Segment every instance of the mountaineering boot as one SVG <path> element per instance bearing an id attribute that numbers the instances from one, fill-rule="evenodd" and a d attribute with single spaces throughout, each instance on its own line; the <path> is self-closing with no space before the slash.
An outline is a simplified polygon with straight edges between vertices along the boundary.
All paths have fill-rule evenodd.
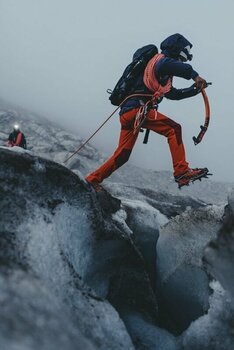
<path id="1" fill-rule="evenodd" d="M 184 173 L 175 177 L 175 181 L 178 183 L 179 190 L 182 186 L 188 186 L 190 182 L 193 182 L 197 180 L 201 180 L 201 178 L 208 178 L 208 175 L 213 175 L 211 174 L 210 174 L 208 169 L 206 168 L 196 168 L 194 169 L 189 169 Z"/>

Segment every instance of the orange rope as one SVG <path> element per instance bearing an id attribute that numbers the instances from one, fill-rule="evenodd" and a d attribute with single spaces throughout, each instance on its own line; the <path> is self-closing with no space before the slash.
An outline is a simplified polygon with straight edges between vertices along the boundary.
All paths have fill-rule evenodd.
<path id="1" fill-rule="evenodd" d="M 140 129 L 144 122 L 146 118 L 148 110 L 147 111 L 148 106 L 151 101 L 147 101 L 144 105 L 140 107 L 136 115 L 135 121 L 134 123 L 134 127 L 133 134 L 137 134 L 135 133 Z"/>

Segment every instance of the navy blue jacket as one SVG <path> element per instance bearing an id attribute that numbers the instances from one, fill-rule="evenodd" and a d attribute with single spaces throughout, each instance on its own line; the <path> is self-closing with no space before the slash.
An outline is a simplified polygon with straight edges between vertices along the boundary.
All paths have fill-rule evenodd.
<path id="1" fill-rule="evenodd" d="M 198 73 L 194 70 L 190 64 L 182 62 L 176 59 L 168 57 L 164 57 L 156 64 L 155 71 L 156 76 L 160 84 L 164 85 L 167 81 L 170 76 L 173 77 L 173 76 L 183 78 L 187 80 L 194 79 L 198 76 Z M 197 95 L 200 91 L 193 85 L 191 87 L 182 89 L 177 89 L 173 86 L 170 91 L 163 96 L 167 98 L 173 100 L 179 100 Z M 120 111 L 120 115 L 134 108 L 139 107 L 142 103 L 148 100 L 145 98 L 133 98 L 126 101 L 126 102 L 122 107 Z M 141 91 L 143 93 L 152 93 L 145 86 L 142 78 L 140 88 L 137 89 L 137 91 Z"/>

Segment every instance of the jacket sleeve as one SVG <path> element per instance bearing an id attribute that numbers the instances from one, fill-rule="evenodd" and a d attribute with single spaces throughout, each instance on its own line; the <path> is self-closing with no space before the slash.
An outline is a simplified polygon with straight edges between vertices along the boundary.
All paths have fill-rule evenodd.
<path id="1" fill-rule="evenodd" d="M 159 80 L 159 81 L 169 77 L 172 76 L 180 77 L 188 80 L 191 79 L 195 79 L 199 74 L 195 71 L 191 65 L 171 58 L 165 57 L 158 62 L 155 68 L 156 70 L 156 75 Z"/>
<path id="2" fill-rule="evenodd" d="M 27 144 L 26 139 L 23 133 L 23 148 L 26 149 L 27 149 Z"/>
<path id="3" fill-rule="evenodd" d="M 13 142 L 14 140 L 13 134 L 11 133 L 10 132 L 8 139 L 8 141 Z"/>
<path id="4" fill-rule="evenodd" d="M 191 87 L 182 89 L 177 89 L 173 87 L 172 88 L 169 92 L 165 94 L 165 97 L 171 100 L 180 100 L 191 97 L 196 96 L 200 91 L 193 84 Z"/>
<path id="5" fill-rule="evenodd" d="M 9 147 L 13 147 L 14 145 L 14 140 L 13 133 L 10 133 L 8 138 L 7 145 Z"/>

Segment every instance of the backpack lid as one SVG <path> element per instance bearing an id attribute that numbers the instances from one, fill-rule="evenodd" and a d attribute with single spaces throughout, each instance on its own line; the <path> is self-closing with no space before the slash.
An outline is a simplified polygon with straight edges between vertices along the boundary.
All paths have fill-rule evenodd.
<path id="1" fill-rule="evenodd" d="M 154 51 L 155 49 L 155 54 L 158 53 L 158 50 L 156 46 L 152 44 L 150 44 L 145 46 L 144 46 L 140 48 L 134 53 L 133 57 L 133 61 L 138 60 L 140 59 L 143 54 L 145 54 L 145 52 L 153 50 Z"/>

